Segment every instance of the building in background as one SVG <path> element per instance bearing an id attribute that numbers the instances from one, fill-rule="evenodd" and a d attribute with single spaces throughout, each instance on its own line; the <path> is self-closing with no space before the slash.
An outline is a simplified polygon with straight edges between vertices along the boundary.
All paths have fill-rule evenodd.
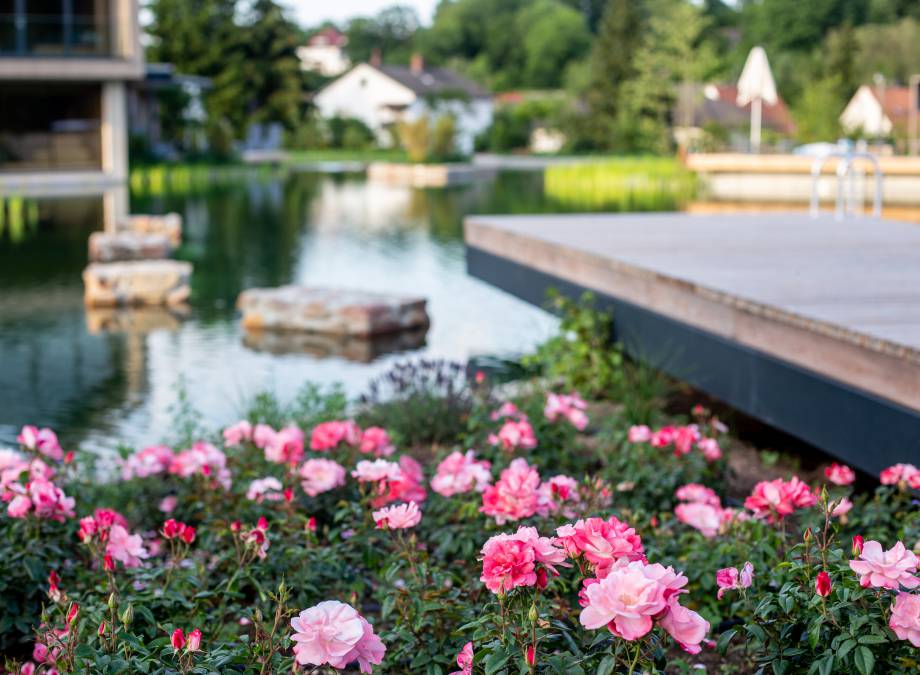
<path id="1" fill-rule="evenodd" d="M 0 192 L 23 193 L 90 191 L 124 183 L 128 173 L 128 139 L 126 113 L 126 86 L 144 76 L 144 59 L 139 37 L 137 0 L 0 0 Z M 119 212 L 127 212 L 126 195 L 123 191 L 122 203 L 113 206 Z"/>
<path id="2" fill-rule="evenodd" d="M 436 116 L 450 114 L 455 120 L 457 150 L 463 154 L 473 153 L 475 137 L 490 127 L 493 117 L 493 101 L 489 93 L 471 81 L 447 69 L 426 67 L 420 55 L 414 55 L 410 66 L 386 65 L 375 63 L 362 63 L 332 82 L 316 94 L 313 100 L 318 111 L 324 118 L 341 117 L 359 119 L 373 131 L 381 145 L 393 145 L 393 129 L 400 121 L 417 119 L 423 115 Z"/>
<path id="3" fill-rule="evenodd" d="M 301 70 L 318 73 L 325 77 L 337 77 L 346 71 L 351 64 L 343 49 L 348 41 L 346 36 L 334 28 L 329 27 L 312 36 L 307 45 L 297 48 L 297 54 L 301 63 Z"/>
<path id="4" fill-rule="evenodd" d="M 751 116 L 751 104 L 741 105 L 737 103 L 738 89 L 735 85 L 714 83 L 702 84 L 688 83 L 680 87 L 673 117 L 675 139 L 679 146 L 691 150 L 724 150 L 747 151 Z M 790 150 L 796 129 L 788 108 L 780 96 L 774 104 L 762 102 L 762 127 L 764 135 L 764 145 L 781 150 Z"/>
<path id="5" fill-rule="evenodd" d="M 845 108 L 839 118 L 842 129 L 848 134 L 861 136 L 869 140 L 893 140 L 897 143 L 906 138 L 911 107 L 911 90 L 906 87 L 878 85 L 861 85 Z"/>

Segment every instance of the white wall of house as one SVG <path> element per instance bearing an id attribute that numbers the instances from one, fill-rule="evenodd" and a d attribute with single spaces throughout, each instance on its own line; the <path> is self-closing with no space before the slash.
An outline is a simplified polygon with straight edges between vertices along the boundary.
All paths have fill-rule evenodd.
<path id="1" fill-rule="evenodd" d="M 302 70 L 316 72 L 327 77 L 334 77 L 343 73 L 348 69 L 350 62 L 342 49 L 334 45 L 308 45 L 300 47 L 296 50 L 300 61 Z"/>
<path id="2" fill-rule="evenodd" d="M 344 75 L 320 91 L 314 98 L 314 102 L 322 117 L 327 118 L 339 116 L 359 119 L 375 132 L 380 143 L 385 144 L 389 141 L 389 134 L 385 127 L 395 121 L 392 110 L 392 105 L 407 108 L 415 102 L 416 94 L 410 89 L 390 78 L 367 64 L 360 64 Z"/>
<path id="3" fill-rule="evenodd" d="M 870 137 L 882 137 L 887 136 L 891 133 L 893 126 L 891 121 L 885 114 L 881 105 L 871 88 L 867 85 L 862 85 L 850 101 L 839 118 L 842 128 L 849 133 L 860 132 Z"/>
<path id="4" fill-rule="evenodd" d="M 401 119 L 412 120 L 426 114 L 433 117 L 443 114 L 452 114 L 456 119 L 457 149 L 466 155 L 473 151 L 475 137 L 491 125 L 493 117 L 493 105 L 490 98 L 480 98 L 469 100 L 448 100 L 438 101 L 433 109 L 411 89 L 394 80 L 367 64 L 360 64 L 319 92 L 313 100 L 318 110 L 324 118 L 339 116 L 360 119 L 376 133 L 378 142 L 385 145 L 391 142 L 390 127 Z"/>
<path id="5" fill-rule="evenodd" d="M 456 147 L 459 152 L 467 155 L 473 153 L 475 137 L 491 126 L 493 117 L 493 105 L 491 99 L 485 98 L 479 98 L 468 100 L 444 100 L 436 102 L 433 108 L 423 99 L 417 99 L 413 105 L 406 111 L 406 118 L 415 119 L 420 116 L 426 114 L 433 118 L 450 113 L 455 118 L 456 138 Z"/>

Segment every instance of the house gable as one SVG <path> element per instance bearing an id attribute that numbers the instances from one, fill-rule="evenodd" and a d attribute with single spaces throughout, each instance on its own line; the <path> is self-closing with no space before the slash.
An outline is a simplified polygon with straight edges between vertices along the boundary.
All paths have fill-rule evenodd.
<path id="1" fill-rule="evenodd" d="M 842 128 L 849 133 L 859 131 L 870 136 L 886 136 L 890 134 L 893 128 L 892 122 L 885 113 L 873 89 L 867 85 L 861 85 L 842 113 L 839 118 Z"/>

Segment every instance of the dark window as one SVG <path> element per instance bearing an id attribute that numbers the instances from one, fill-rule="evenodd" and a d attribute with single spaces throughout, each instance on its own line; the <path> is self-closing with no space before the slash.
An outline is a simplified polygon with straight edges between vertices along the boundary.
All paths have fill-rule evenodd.
<path id="1" fill-rule="evenodd" d="M 112 17 L 109 0 L 0 0 L 0 55 L 35 56 L 102 56 L 111 54 Z"/>

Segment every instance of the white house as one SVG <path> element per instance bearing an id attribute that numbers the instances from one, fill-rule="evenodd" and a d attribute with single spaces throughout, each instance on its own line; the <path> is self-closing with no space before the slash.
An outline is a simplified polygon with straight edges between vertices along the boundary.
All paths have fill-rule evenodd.
<path id="1" fill-rule="evenodd" d="M 392 129 L 397 122 L 404 120 L 411 121 L 425 114 L 435 117 L 444 114 L 452 114 L 456 121 L 456 146 L 462 154 L 472 154 L 475 137 L 491 125 L 493 116 L 493 104 L 490 94 L 471 81 L 447 69 L 426 67 L 420 56 L 415 55 L 409 67 L 366 63 L 359 64 L 315 94 L 314 102 L 321 115 L 327 118 L 339 116 L 359 119 L 375 132 L 379 142 L 383 145 L 391 144 L 393 139 Z"/>
<path id="2" fill-rule="evenodd" d="M 327 28 L 312 36 L 307 45 L 297 48 L 297 54 L 301 64 L 302 70 L 316 72 L 326 77 L 336 77 L 346 71 L 351 64 L 343 49 L 348 41 L 346 36 L 334 28 Z"/>
<path id="3" fill-rule="evenodd" d="M 839 118 L 842 128 L 849 133 L 859 133 L 870 138 L 887 138 L 903 132 L 908 120 L 910 108 L 910 92 L 909 88 L 892 86 L 876 87 L 861 85 Z"/>

